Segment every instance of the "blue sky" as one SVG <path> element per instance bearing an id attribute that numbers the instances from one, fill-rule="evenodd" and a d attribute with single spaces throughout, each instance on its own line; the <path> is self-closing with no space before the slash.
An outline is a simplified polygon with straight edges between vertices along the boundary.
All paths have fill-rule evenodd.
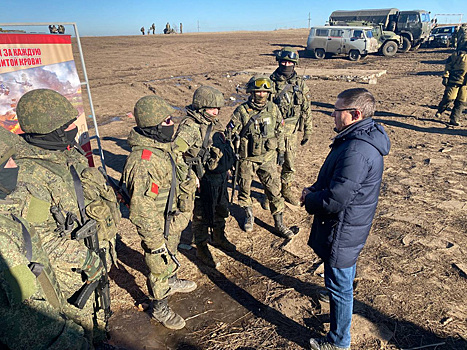
<path id="1" fill-rule="evenodd" d="M 323 25 L 333 10 L 350 10 L 368 8 L 374 8 L 375 1 L 363 0 L 357 2 L 345 0 L 321 1 L 308 0 L 280 1 L 276 0 L 264 1 L 226 1 L 190 0 L 141 1 L 119 0 L 109 1 L 101 0 L 61 1 L 5 0 L 1 1 L 0 23 L 35 22 L 57 23 L 64 22 L 76 22 L 81 36 L 100 35 L 140 35 L 139 29 L 143 26 L 147 28 L 154 22 L 156 26 L 156 33 L 161 33 L 167 22 L 178 29 L 179 23 L 182 22 L 184 32 L 198 32 L 198 22 L 200 31 L 272 30 L 290 28 L 306 28 L 308 24 L 308 16 L 311 15 L 311 25 Z M 463 21 L 467 23 L 467 0 L 406 0 L 379 0 L 377 8 L 388 8 L 395 7 L 401 10 L 423 9 L 435 14 L 464 14 Z M 29 28 L 29 31 L 45 32 L 48 28 Z M 452 22 L 459 21 L 459 17 L 448 17 Z M 69 34 L 71 28 L 66 28 Z"/>

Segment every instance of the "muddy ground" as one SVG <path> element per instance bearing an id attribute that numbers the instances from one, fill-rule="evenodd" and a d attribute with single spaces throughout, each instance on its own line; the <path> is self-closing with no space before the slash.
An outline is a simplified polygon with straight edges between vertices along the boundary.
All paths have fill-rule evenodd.
<path id="1" fill-rule="evenodd" d="M 372 56 L 358 62 L 351 62 L 344 58 L 333 58 L 320 61 L 305 57 L 299 61 L 302 68 L 347 68 L 388 70 L 374 85 L 352 82 L 315 79 L 306 80 L 312 94 L 314 127 L 313 139 L 305 146 L 299 148 L 295 184 L 297 196 L 302 188 L 313 183 L 328 152 L 333 133 L 332 108 L 338 92 L 351 87 L 367 87 L 377 98 L 376 119 L 384 125 L 391 139 L 392 149 L 386 158 L 380 201 L 370 236 L 358 262 L 352 332 L 352 349 L 467 349 L 467 261 L 467 189 L 467 129 L 449 128 L 444 124 L 449 118 L 447 112 L 441 120 L 433 118 L 442 95 L 441 73 L 450 49 L 421 49 L 391 58 Z M 286 223 L 300 226 L 300 233 L 288 243 L 272 233 L 273 219 L 259 204 L 263 194 L 258 182 L 253 195 L 258 199 L 254 206 L 256 225 L 253 233 L 247 234 L 241 230 L 242 212 L 234 203 L 227 225 L 227 237 L 237 245 L 238 251 L 228 255 L 212 247 L 213 256 L 220 264 L 217 270 L 206 268 L 197 262 L 194 249 L 190 249 L 191 233 L 189 228 L 184 231 L 179 255 L 183 266 L 178 276 L 195 280 L 199 287 L 192 294 L 171 296 L 170 303 L 187 321 L 186 329 L 179 331 L 169 331 L 151 321 L 146 313 L 137 311 L 134 304 L 145 303 L 147 292 L 145 277 L 147 273 L 136 231 L 127 218 L 122 220 L 118 250 L 120 269 L 110 271 L 114 315 L 110 320 L 111 344 L 122 349 L 306 349 L 309 337 L 324 334 L 328 326 L 328 304 L 318 302 L 317 291 L 324 286 L 319 260 L 306 245 L 312 219 L 301 207 L 287 207 L 285 214 Z M 264 32 L 244 32 L 118 37 L 91 37 L 81 39 L 108 172 L 118 180 L 129 150 L 126 140 L 135 120 L 127 115 L 141 96 L 156 93 L 178 108 L 189 104 L 194 90 L 201 85 L 212 85 L 224 93 L 227 105 L 220 113 L 225 123 L 237 105 L 246 99 L 244 83 L 250 78 L 243 70 L 276 64 L 272 52 L 285 45 L 296 46 L 303 57 L 307 29 Z"/>

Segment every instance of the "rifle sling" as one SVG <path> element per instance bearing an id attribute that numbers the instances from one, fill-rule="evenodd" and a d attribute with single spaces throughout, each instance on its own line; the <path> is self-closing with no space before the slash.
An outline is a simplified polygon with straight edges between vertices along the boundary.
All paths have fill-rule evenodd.
<path id="1" fill-rule="evenodd" d="M 244 138 L 248 131 L 250 126 L 259 118 L 260 114 L 261 113 L 258 113 L 250 118 L 247 123 L 241 130 L 239 134 L 240 138 Z"/>
<path id="2" fill-rule="evenodd" d="M 176 185 L 177 181 L 176 176 L 176 168 L 175 163 L 170 153 L 168 153 L 169 158 L 171 163 L 172 171 L 172 176 L 171 185 L 164 215 L 165 219 L 164 228 L 164 235 L 165 239 L 168 239 L 170 224 L 172 218 L 174 214 L 172 210 L 173 206 L 174 198 L 176 190 Z"/>
<path id="3" fill-rule="evenodd" d="M 292 84 L 288 83 L 289 84 L 286 84 L 279 94 L 277 96 L 275 99 L 277 101 L 277 105 L 278 104 L 284 95 L 292 88 Z"/>
<path id="4" fill-rule="evenodd" d="M 211 123 L 210 123 L 207 128 L 203 141 L 201 148 L 197 155 L 197 157 L 204 157 L 204 156 L 207 151 L 208 146 L 209 142 L 210 135 L 212 131 L 213 124 Z"/>
<path id="5" fill-rule="evenodd" d="M 87 221 L 87 217 L 85 209 L 84 196 L 83 188 L 82 187 L 82 183 L 78 174 L 74 166 L 72 164 L 70 167 L 70 172 L 72 176 L 73 180 L 73 183 L 77 199 L 78 206 L 81 218 L 81 223 L 83 224 Z"/>

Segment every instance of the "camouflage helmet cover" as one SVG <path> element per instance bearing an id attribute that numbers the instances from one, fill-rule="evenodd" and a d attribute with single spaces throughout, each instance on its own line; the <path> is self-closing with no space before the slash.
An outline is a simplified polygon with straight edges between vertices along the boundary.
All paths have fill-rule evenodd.
<path id="1" fill-rule="evenodd" d="M 203 108 L 220 108 L 224 106 L 224 99 L 223 95 L 220 91 L 215 88 L 208 86 L 201 86 L 195 91 L 193 96 L 192 107 L 197 110 Z"/>
<path id="2" fill-rule="evenodd" d="M 15 152 L 15 147 L 18 141 L 18 136 L 9 131 L 1 126 L 0 127 L 0 164 L 2 164 L 8 160 Z"/>
<path id="3" fill-rule="evenodd" d="M 16 108 L 16 112 L 19 124 L 22 130 L 27 133 L 47 134 L 57 129 L 71 121 L 76 119 L 78 112 L 68 100 L 68 99 L 56 91 L 48 89 L 36 89 L 28 92 L 21 97 Z"/>
<path id="4" fill-rule="evenodd" d="M 276 61 L 289 61 L 298 64 L 299 56 L 298 52 L 295 48 L 288 46 L 286 46 L 280 50 L 276 57 Z"/>
<path id="5" fill-rule="evenodd" d="M 142 128 L 155 126 L 159 124 L 173 114 L 174 108 L 169 105 L 165 100 L 158 96 L 154 95 L 146 96 L 139 99 L 136 103 L 134 109 L 134 114 L 137 126 Z"/>
<path id="6" fill-rule="evenodd" d="M 269 76 L 261 74 L 262 75 L 256 75 L 251 78 L 248 82 L 246 86 L 246 92 L 249 92 L 264 91 L 272 93 L 273 91 L 273 83 Z"/>

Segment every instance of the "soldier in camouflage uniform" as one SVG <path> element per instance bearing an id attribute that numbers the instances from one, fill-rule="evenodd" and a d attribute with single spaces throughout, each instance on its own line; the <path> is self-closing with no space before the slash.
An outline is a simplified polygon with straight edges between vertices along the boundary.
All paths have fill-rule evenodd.
<path id="1" fill-rule="evenodd" d="M 194 92 L 192 104 L 187 107 L 187 116 L 179 126 L 174 142 L 176 146 L 176 150 L 184 154 L 185 160 L 193 169 L 199 181 L 200 186 L 195 198 L 192 230 L 197 250 L 197 257 L 205 264 L 214 268 L 216 265 L 208 248 L 209 230 L 212 229 L 212 240 L 213 244 L 228 252 L 236 251 L 236 246 L 229 242 L 225 236 L 226 219 L 229 215 L 227 186 L 228 178 L 227 173 L 234 163 L 234 153 L 229 141 L 225 137 L 224 128 L 217 118 L 220 108 L 224 106 L 224 99 L 222 93 L 213 87 L 202 86 Z"/>
<path id="2" fill-rule="evenodd" d="M 254 219 L 250 194 L 253 171 L 257 174 L 264 187 L 265 193 L 270 204 L 270 210 L 274 218 L 276 231 L 282 236 L 286 238 L 292 237 L 294 233 L 283 224 L 284 198 L 281 196 L 279 178 L 276 165 L 283 166 L 285 159 L 284 122 L 278 107 L 268 99 L 274 90 L 272 81 L 268 76 L 258 75 L 249 80 L 246 91 L 251 94 L 249 100 L 236 108 L 228 125 L 232 137 L 239 140 L 239 147 L 237 151 L 240 158 L 238 173 L 239 183 L 238 202 L 244 208 L 246 216 L 244 226 L 246 232 L 252 232 Z"/>
<path id="3" fill-rule="evenodd" d="M 445 91 L 442 99 L 438 107 L 438 111 L 436 115 L 437 118 L 441 117 L 442 113 L 446 110 L 451 102 L 454 101 L 454 105 L 450 117 L 449 125 L 458 126 L 463 109 L 466 104 L 467 100 L 467 43 L 460 49 L 455 51 L 448 59 L 446 64 L 442 82 L 445 87 Z"/>
<path id="4" fill-rule="evenodd" d="M 16 159 L 20 169 L 17 188 L 9 197 L 20 201 L 21 205 L 16 213 L 36 229 L 55 272 L 58 283 L 66 299 L 72 297 L 81 287 L 84 281 L 92 278 L 93 272 L 87 274 L 89 266 L 103 266 L 103 263 L 97 255 L 85 246 L 84 242 L 73 239 L 73 233 L 85 222 L 85 215 L 80 210 L 73 176 L 77 175 L 76 188 L 81 188 L 84 193 L 84 210 L 87 216 L 97 221 L 100 247 L 107 252 L 115 251 L 115 237 L 120 214 L 114 192 L 106 183 L 104 176 L 95 168 L 89 168 L 84 153 L 76 143 L 77 128 L 75 123 L 77 111 L 67 99 L 55 91 L 46 89 L 37 89 L 29 92 L 22 96 L 18 103 L 16 111 L 19 124 L 24 133 L 21 135 L 26 142 L 22 142 L 18 147 Z M 70 305 L 70 308 L 75 313 L 74 317 L 85 329 L 89 339 L 92 339 L 93 327 L 93 301 L 88 300 L 82 310 Z M 64 227 L 56 213 L 60 213 L 70 221 L 69 227 Z"/>
<path id="5" fill-rule="evenodd" d="M 273 72 L 270 78 L 274 83 L 274 88 L 273 101 L 279 108 L 285 123 L 284 128 L 285 152 L 285 160 L 282 166 L 281 177 L 281 192 L 285 200 L 294 205 L 298 205 L 298 196 L 294 195 L 291 189 L 295 172 L 295 160 L 297 148 L 297 134 L 304 129 L 304 134 L 300 144 L 303 146 L 309 141 L 312 130 L 310 91 L 302 77 L 297 75 L 294 69 L 298 62 L 299 56 L 297 51 L 291 47 L 284 47 L 279 53 L 276 59 L 279 63 L 279 67 Z"/>
<path id="6" fill-rule="evenodd" d="M 465 48 L 464 48 L 467 43 L 467 23 L 463 23 L 458 29 L 456 37 L 456 48 L 458 51 L 463 50 L 465 50 Z"/>
<path id="7" fill-rule="evenodd" d="M 67 312 L 67 303 L 60 290 L 52 267 L 38 235 L 24 220 L 16 217 L 11 214 L 20 203 L 9 198 L 5 199 L 0 199 L 0 347 L 5 346 L 11 349 L 88 349 L 90 345 L 85 337 L 83 328 L 66 316 Z M 4 185 L 5 173 L 12 180 L 8 184 L 15 183 L 18 173 L 10 170 L 19 169 L 11 157 L 14 153 L 14 146 L 19 142 L 18 136 L 0 127 L 0 185 Z M 7 185 L 2 187 L 7 189 L 6 194 L 15 189 Z"/>
<path id="8" fill-rule="evenodd" d="M 195 179 L 188 176 L 188 167 L 172 150 L 172 140 L 174 124 L 170 117 L 174 109 L 159 96 L 147 96 L 140 99 L 135 105 L 134 112 L 137 126 L 131 132 L 128 138 L 128 143 L 133 149 L 126 162 L 123 174 L 123 180 L 131 196 L 130 219 L 136 227 L 141 238 L 146 263 L 149 269 L 148 283 L 153 301 L 151 311 L 154 318 L 170 329 L 182 329 L 185 325 L 185 320 L 168 306 L 168 297 L 176 292 L 192 292 L 196 287 L 196 282 L 178 279 L 176 273 L 180 265 L 176 258 L 177 248 L 182 230 L 188 225 L 191 215 L 194 189 L 196 185 Z"/>

